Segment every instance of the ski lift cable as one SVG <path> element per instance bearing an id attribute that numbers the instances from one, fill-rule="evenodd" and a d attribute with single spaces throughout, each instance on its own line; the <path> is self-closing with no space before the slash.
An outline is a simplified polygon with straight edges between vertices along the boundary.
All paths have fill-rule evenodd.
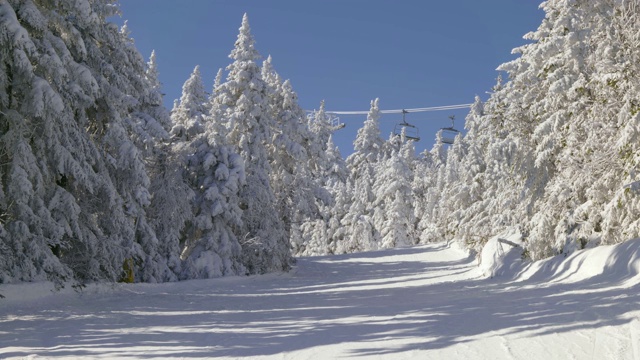
<path id="1" fill-rule="evenodd" d="M 466 108 L 470 108 L 473 104 L 459 104 L 457 105 L 453 105 L 439 106 L 419 108 L 406 109 L 390 110 L 380 110 L 379 113 L 382 114 L 393 114 L 410 113 L 419 112 L 440 111 L 462 109 Z M 370 111 L 331 111 L 325 110 L 325 113 L 329 114 L 342 115 L 367 115 Z M 315 112 L 313 111 L 307 110 L 307 112 Z"/>

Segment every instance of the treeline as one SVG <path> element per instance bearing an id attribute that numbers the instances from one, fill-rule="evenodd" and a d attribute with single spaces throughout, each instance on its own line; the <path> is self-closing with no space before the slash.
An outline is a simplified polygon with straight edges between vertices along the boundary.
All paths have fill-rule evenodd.
<path id="1" fill-rule="evenodd" d="M 294 133 L 304 117 L 295 103 L 295 96 L 287 82 L 283 83 L 265 67 L 263 80 L 246 17 L 243 21 L 225 81 L 217 84 L 213 96 L 205 98 L 197 70 L 185 85 L 184 94 L 171 114 L 163 107 L 154 56 L 145 64 L 126 30 L 106 21 L 118 11 L 114 1 L 37 1 L 0 1 L 0 128 L 1 183 L 0 200 L 0 278 L 2 283 L 46 279 L 62 282 L 68 280 L 86 281 L 119 280 L 154 282 L 284 270 L 290 265 L 289 232 L 295 216 L 313 216 L 315 198 L 321 194 L 305 173 L 318 164 L 308 159 L 323 146 L 316 146 L 317 135 L 309 130 Z M 304 213 L 288 214 L 287 201 L 311 202 Z M 272 179 L 287 179 L 287 191 L 274 192 L 278 185 Z M 312 191 L 297 191 L 303 186 Z"/>
<path id="2" fill-rule="evenodd" d="M 566 254 L 582 248 L 621 242 L 639 236 L 640 207 L 636 174 L 640 157 L 639 145 L 640 115 L 640 7 L 637 1 L 598 0 L 594 1 L 551 0 L 541 3 L 546 15 L 538 29 L 524 36 L 532 42 L 514 50 L 519 58 L 498 67 L 508 74 L 508 82 L 499 80 L 485 105 L 477 101 L 467 119 L 467 134 L 448 154 L 446 179 L 437 185 L 442 201 L 436 201 L 436 215 L 431 220 L 442 235 L 458 239 L 479 250 L 487 239 L 510 227 L 519 228 L 525 244 L 524 257 L 535 260 L 558 254 Z"/>
<path id="3" fill-rule="evenodd" d="M 518 58 L 498 68 L 509 76 L 505 83 L 500 77 L 485 104 L 478 97 L 465 121 L 466 135 L 456 137 L 454 144 L 444 149 L 440 134 L 433 149 L 415 158 L 411 156 L 411 144 L 400 141 L 393 151 L 393 138 L 383 144 L 377 135 L 374 110 L 355 141 L 356 152 L 347 159 L 349 176 L 343 190 L 335 191 L 336 205 L 326 220 L 330 246 L 316 245 L 320 253 L 352 251 L 433 241 L 454 240 L 478 252 L 490 238 L 506 231 L 518 230 L 524 241 L 523 258 L 533 260 L 604 244 L 617 243 L 640 236 L 640 183 L 636 177 L 640 160 L 640 4 L 636 1 L 597 0 L 593 1 L 550 0 L 541 4 L 546 15 L 539 28 L 524 37 L 531 42 L 514 50 Z M 315 245 L 327 236 L 317 234 Z"/>
<path id="4" fill-rule="evenodd" d="M 525 37 L 532 42 L 516 50 L 520 58 L 499 67 L 509 75 L 506 83 L 499 80 L 485 104 L 478 97 L 466 120 L 467 133 L 448 147 L 437 133 L 435 147 L 418 155 L 405 134 L 392 134 L 384 141 L 378 128 L 379 106 L 376 98 L 354 144 L 354 153 L 344 160 L 332 140 L 333 127 L 323 105 L 309 117 L 300 107 L 290 82 L 279 77 L 270 57 L 261 63 L 245 14 L 227 68 L 218 72 L 211 93 L 207 93 L 197 65 L 171 111 L 164 108 L 154 53 L 147 63 L 135 48 L 127 30 L 106 20 L 118 12 L 116 1 L 61 0 L 56 2 L 0 0 L 0 283 L 41 280 L 66 281 L 128 281 L 155 282 L 284 271 L 290 267 L 295 256 L 354 252 L 454 239 L 478 251 L 490 237 L 510 228 L 519 228 L 525 243 L 524 257 L 537 259 L 586 247 L 623 241 L 638 236 L 639 210 L 635 174 L 638 161 L 640 32 L 636 2 L 551 0 L 543 3 L 546 16 L 539 28 Z"/>

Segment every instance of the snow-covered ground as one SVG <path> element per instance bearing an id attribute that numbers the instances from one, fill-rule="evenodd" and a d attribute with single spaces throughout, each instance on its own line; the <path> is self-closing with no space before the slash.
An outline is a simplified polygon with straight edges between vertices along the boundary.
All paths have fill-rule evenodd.
<path id="1" fill-rule="evenodd" d="M 69 288 L 53 293 L 49 284 L 3 285 L 0 289 L 5 298 L 0 300 L 0 358 L 240 358 L 313 359 L 347 358 L 440 359 L 640 359 L 640 239 L 612 247 L 602 247 L 577 253 L 565 259 L 557 258 L 525 266 L 514 258 L 506 262 L 485 259 L 479 268 L 477 260 L 454 246 L 439 244 L 366 253 L 300 259 L 295 269 L 286 274 L 158 284 L 91 286 L 78 294 Z M 493 251 L 509 260 L 509 244 L 493 243 Z M 487 268 L 494 277 L 486 278 Z"/>

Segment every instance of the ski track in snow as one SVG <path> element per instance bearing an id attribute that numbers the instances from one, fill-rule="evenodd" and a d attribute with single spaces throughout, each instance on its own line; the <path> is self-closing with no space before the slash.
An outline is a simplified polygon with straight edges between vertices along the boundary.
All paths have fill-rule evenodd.
<path id="1" fill-rule="evenodd" d="M 3 285 L 0 291 L 6 298 L 0 300 L 0 358 L 121 358 L 136 359 L 159 358 L 243 358 L 306 359 L 352 358 L 435 359 L 640 359 L 640 300 L 638 275 L 630 277 L 620 273 L 572 277 L 577 270 L 571 263 L 557 264 L 552 262 L 526 274 L 487 279 L 481 276 L 476 260 L 457 248 L 442 243 L 376 252 L 299 259 L 297 266 L 290 273 L 161 284 L 92 285 L 79 294 L 68 288 L 54 294 L 49 284 Z M 549 272 L 549 268 L 564 269 L 562 274 Z"/>

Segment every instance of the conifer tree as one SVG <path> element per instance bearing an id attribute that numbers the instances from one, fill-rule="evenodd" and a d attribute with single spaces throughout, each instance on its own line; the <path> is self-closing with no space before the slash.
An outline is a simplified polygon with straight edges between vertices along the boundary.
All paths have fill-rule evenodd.
<path id="1" fill-rule="evenodd" d="M 443 177 L 446 167 L 446 147 L 442 140 L 442 133 L 440 130 L 436 135 L 436 140 L 432 148 L 424 158 L 426 160 L 419 169 L 427 169 L 425 176 L 419 183 L 423 188 L 419 191 L 422 196 L 422 206 L 417 205 L 421 215 L 421 218 L 418 225 L 420 242 L 426 243 L 445 239 L 445 231 L 442 225 L 441 208 L 444 204 L 444 200 L 442 196 Z"/>
<path id="2" fill-rule="evenodd" d="M 326 151 L 325 145 L 326 145 L 332 133 L 335 129 L 332 128 L 331 120 L 330 116 L 326 113 L 325 106 L 325 102 L 321 100 L 320 108 L 311 115 L 308 119 L 308 126 L 317 139 L 314 143 L 315 147 L 312 147 L 312 158 L 318 157 Z M 324 167 L 321 163 L 319 166 Z M 321 171 L 319 168 L 317 171 Z"/>
<path id="3" fill-rule="evenodd" d="M 178 103 L 176 103 L 171 113 L 172 118 L 174 125 L 171 131 L 173 136 L 188 141 L 204 131 L 204 118 L 208 112 L 206 107 L 207 99 L 199 68 L 199 66 L 196 66 L 188 80 L 184 83 L 181 97 Z"/>
<path id="4" fill-rule="evenodd" d="M 155 231 L 157 239 L 157 250 L 158 256 L 166 265 L 163 272 L 157 275 L 157 281 L 176 281 L 182 270 L 182 262 L 180 258 L 181 248 L 181 239 L 185 224 L 192 219 L 191 202 L 194 194 L 185 181 L 183 174 L 184 159 L 180 153 L 176 152 L 176 144 L 179 140 L 171 138 L 168 132 L 174 126 L 170 113 L 163 105 L 163 98 L 156 60 L 156 54 L 154 50 L 147 65 L 146 78 L 149 84 L 149 90 L 146 97 L 146 113 L 150 114 L 165 129 L 165 133 L 150 151 L 149 161 L 150 191 L 152 197 L 147 213 L 149 224 Z M 150 281 L 148 276 L 142 280 Z"/>
<path id="5" fill-rule="evenodd" d="M 392 133 L 387 145 L 392 149 L 390 154 L 386 159 L 382 159 L 377 167 L 374 186 L 375 198 L 375 205 L 373 211 L 374 226 L 380 232 L 381 238 L 380 248 L 414 245 L 417 241 L 415 234 L 415 214 L 413 204 L 413 190 L 411 186 L 413 178 L 413 164 L 415 153 L 413 142 L 407 140 L 403 131 L 400 137 Z"/>
<path id="6" fill-rule="evenodd" d="M 474 113 L 466 140 L 466 155 L 456 160 L 462 169 L 475 167 L 477 171 L 458 171 L 459 189 L 448 185 L 447 195 L 455 197 L 467 192 L 482 195 L 456 199 L 471 204 L 466 212 L 457 212 L 465 225 L 458 228 L 458 236 L 469 237 L 479 235 L 479 243 L 506 227 L 518 226 L 525 237 L 526 254 L 533 259 L 571 251 L 600 243 L 618 242 L 637 235 L 638 230 L 633 209 L 637 200 L 625 185 L 633 181 L 634 159 L 636 110 L 637 106 L 635 77 L 629 75 L 636 71 L 637 33 L 630 29 L 636 28 L 638 18 L 633 4 L 605 1 L 575 2 L 555 0 L 542 3 L 546 16 L 539 28 L 526 36 L 533 42 L 515 50 L 521 57 L 499 67 L 509 74 L 509 81 L 495 87 L 481 114 Z M 448 215 L 457 213 L 449 208 Z"/>
<path id="7" fill-rule="evenodd" d="M 52 3 L 37 3 L 30 1 L 0 1 L 0 40 L 2 49 L 0 71 L 0 109 L 4 134 L 1 141 L 3 189 L 0 204 L 3 219 L 1 248 L 10 252 L 0 266 L 3 281 L 32 280 L 47 278 L 59 281 L 72 278 L 82 281 L 98 279 L 116 280 L 121 276 L 124 259 L 133 259 L 137 268 L 151 269 L 152 273 L 161 273 L 153 229 L 147 225 L 145 210 L 150 198 L 145 149 L 139 148 L 139 139 L 154 141 L 162 128 L 151 114 L 146 113 L 144 96 L 148 93 L 144 62 L 126 34 L 105 20 L 117 10 L 112 2 L 64 1 Z"/>
<path id="8" fill-rule="evenodd" d="M 242 224 L 236 230 L 236 234 L 241 240 L 244 264 L 250 273 L 260 273 L 285 270 L 289 268 L 290 254 L 290 245 L 285 232 L 284 225 L 275 208 L 276 199 L 270 181 L 270 168 L 267 147 L 271 140 L 274 121 L 269 111 L 268 102 L 268 88 L 261 75 L 260 69 L 256 62 L 259 58 L 250 29 L 247 15 L 245 13 L 235 47 L 229 56 L 234 61 L 226 68 L 229 72 L 226 82 L 220 85 L 214 102 L 219 110 L 211 110 L 214 117 L 214 125 L 224 122 L 227 128 L 226 142 L 233 147 L 243 160 L 246 168 L 246 183 L 241 187 L 239 197 L 242 214 Z"/>
<path id="9" fill-rule="evenodd" d="M 322 173 L 321 179 L 322 178 L 327 186 L 333 186 L 341 183 L 345 183 L 349 176 L 348 168 L 344 159 L 343 158 L 339 149 L 335 144 L 331 135 L 327 141 L 326 160 L 326 166 Z"/>
<path id="10" fill-rule="evenodd" d="M 383 147 L 384 142 L 380 136 L 379 123 L 378 121 L 380 116 L 378 104 L 380 100 L 376 99 L 371 102 L 371 107 L 363 126 L 358 132 L 355 140 L 354 141 L 354 153 L 347 158 L 348 165 L 353 169 L 357 169 L 361 167 L 376 163 Z M 354 176 L 358 176 L 357 172 L 351 174 Z"/>
<path id="11" fill-rule="evenodd" d="M 177 243 L 180 268 L 175 270 L 179 279 L 211 278 L 223 276 L 244 274 L 245 270 L 241 262 L 241 247 L 232 229 L 241 225 L 238 203 L 238 191 L 244 180 L 244 165 L 242 159 L 219 139 L 224 137 L 223 127 L 215 126 L 213 116 L 208 113 L 214 100 L 206 98 L 198 67 L 197 67 L 185 83 L 180 101 L 175 104 L 172 116 L 176 124 L 173 128 L 173 140 L 171 146 L 171 159 L 164 174 L 165 186 L 174 187 L 174 198 L 167 196 L 165 203 L 172 202 L 178 212 L 165 221 L 174 225 L 169 229 L 171 245 Z"/>
<path id="12" fill-rule="evenodd" d="M 416 221 L 415 227 L 416 231 L 416 235 L 418 238 L 418 242 L 425 242 L 429 240 L 423 239 L 422 234 L 429 228 L 431 221 L 428 211 L 431 205 L 428 201 L 428 193 L 434 182 L 434 171 L 433 162 L 429 150 L 424 150 L 414 161 L 414 177 L 412 180 L 412 187 L 414 195 L 413 204 Z"/>
<path id="13" fill-rule="evenodd" d="M 148 190 L 150 195 L 149 202 L 141 212 L 137 220 L 136 241 L 141 247 L 144 255 L 138 255 L 136 277 L 138 281 L 151 282 L 172 281 L 176 280 L 175 272 L 179 267 L 177 244 L 171 236 L 174 228 L 180 228 L 184 213 L 179 206 L 182 200 L 190 197 L 185 184 L 165 173 L 174 171 L 175 165 L 166 161 L 173 158 L 168 145 L 170 140 L 169 131 L 172 125 L 170 114 L 164 106 L 156 61 L 155 52 L 152 52 L 150 59 L 145 68 L 144 81 L 145 85 L 141 92 L 138 103 L 131 113 L 130 118 L 126 119 L 133 131 L 133 138 L 143 157 L 149 178 Z M 129 46 L 133 47 L 133 40 L 129 40 Z M 126 28 L 120 33 L 127 34 Z M 183 199 L 174 199 L 181 195 Z M 166 213 L 174 215 L 166 217 Z"/>
<path id="14" fill-rule="evenodd" d="M 320 159 L 310 159 L 310 153 L 314 150 L 312 145 L 317 139 L 307 126 L 305 113 L 298 104 L 296 94 L 293 90 L 289 79 L 283 82 L 273 67 L 270 55 L 263 63 L 262 76 L 266 83 L 269 91 L 268 102 L 271 115 L 275 121 L 272 131 L 272 139 L 267 149 L 269 156 L 271 168 L 271 182 L 277 201 L 277 208 L 295 253 L 304 241 L 300 229 L 302 223 L 319 219 L 319 207 L 324 202 L 330 202 L 329 197 L 321 186 L 321 181 L 314 179 L 313 172 L 314 163 Z M 324 153 L 319 153 L 318 158 L 325 158 Z"/>
<path id="15" fill-rule="evenodd" d="M 162 85 L 159 80 L 159 74 L 155 49 L 151 54 L 149 60 L 146 65 L 145 79 L 148 84 L 144 98 L 144 112 L 156 120 L 156 123 L 162 127 L 162 130 L 158 129 L 154 129 L 157 134 L 155 137 L 166 139 L 168 138 L 168 132 L 173 125 L 170 114 L 166 107 L 163 105 L 164 95 L 162 92 Z"/>
<path id="16" fill-rule="evenodd" d="M 455 215 L 457 225 L 453 225 L 455 229 L 451 229 L 454 233 L 456 238 L 468 246 L 473 247 L 478 244 L 483 244 L 491 236 L 492 231 L 489 227 L 478 225 L 478 219 L 484 206 L 483 199 L 487 191 L 485 187 L 487 182 L 486 166 L 482 150 L 488 148 L 490 139 L 478 139 L 482 134 L 481 130 L 483 111 L 483 104 L 477 96 L 475 102 L 466 118 L 465 127 L 467 131 L 467 136 L 456 139 L 456 143 L 461 145 L 457 150 L 457 160 L 451 159 L 446 162 L 455 162 L 457 181 L 448 183 L 445 190 L 446 198 L 450 200 L 449 207 L 449 213 Z"/>
<path id="17" fill-rule="evenodd" d="M 348 175 L 348 170 L 338 148 L 333 142 L 331 135 L 327 144 L 325 167 L 320 173 L 320 183 L 332 201 L 324 200 L 318 201 L 319 218 L 311 219 L 303 223 L 301 227 L 303 241 L 296 254 L 307 256 L 334 253 L 336 244 L 344 239 L 341 222 L 347 212 L 350 199 L 346 186 Z"/>
<path id="18" fill-rule="evenodd" d="M 375 198 L 373 187 L 375 179 L 375 168 L 383 147 L 383 141 L 380 137 L 380 132 L 378 123 L 379 115 L 378 99 L 371 101 L 371 107 L 363 126 L 359 131 L 353 145 L 355 152 L 347 158 L 347 164 L 349 168 L 351 177 L 349 180 L 353 187 L 350 209 L 342 220 L 342 224 L 345 228 L 345 233 L 341 242 L 335 246 L 338 253 L 378 249 L 380 236 L 373 223 L 373 209 Z"/>
<path id="19" fill-rule="evenodd" d="M 185 245 L 185 229 L 188 224 L 193 221 L 193 214 L 192 201 L 195 195 L 186 178 L 185 164 L 187 157 L 185 153 L 187 149 L 181 141 L 169 142 L 158 145 L 158 153 L 150 167 L 150 174 L 151 180 L 150 191 L 153 196 L 148 212 L 150 226 L 155 230 L 158 242 L 158 252 L 166 261 L 166 270 L 160 278 L 165 281 L 172 281 L 180 279 L 183 267 L 180 256 Z"/>
<path id="20" fill-rule="evenodd" d="M 245 268 L 242 262 L 242 248 L 234 230 L 242 225 L 238 196 L 240 188 L 245 181 L 245 169 L 243 159 L 229 147 L 210 143 L 208 133 L 211 127 L 207 126 L 205 132 L 186 144 L 182 152 L 188 154 L 185 159 L 187 165 L 186 174 L 189 183 L 195 194 L 192 203 L 193 218 L 186 226 L 182 236 L 183 242 L 181 256 L 184 263 L 180 276 L 184 279 L 205 278 L 245 274 Z"/>

